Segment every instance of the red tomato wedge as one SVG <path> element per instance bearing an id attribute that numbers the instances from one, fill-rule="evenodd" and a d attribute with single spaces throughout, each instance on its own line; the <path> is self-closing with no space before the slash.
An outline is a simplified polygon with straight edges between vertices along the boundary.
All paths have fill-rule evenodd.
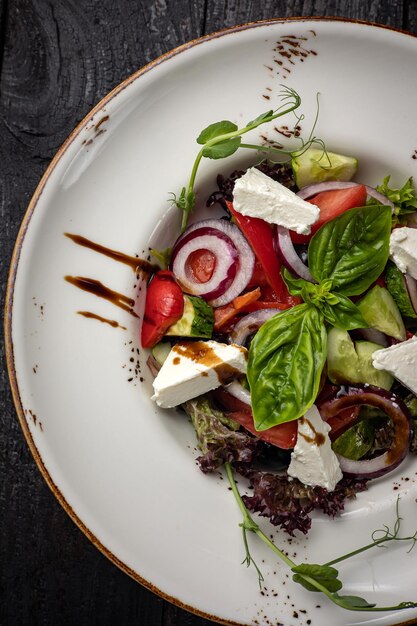
<path id="1" fill-rule="evenodd" d="M 328 419 L 327 422 L 331 428 L 330 435 L 331 440 L 334 441 L 344 432 L 351 426 L 355 424 L 360 411 L 360 406 L 354 406 L 343 410 L 333 417 Z"/>
<path id="2" fill-rule="evenodd" d="M 268 282 L 276 294 L 279 302 L 286 302 L 289 296 L 287 288 L 281 276 L 281 264 L 275 252 L 273 240 L 273 231 L 271 225 L 259 218 L 245 216 L 237 212 L 234 208 L 232 202 L 227 202 L 227 206 L 230 212 L 233 216 L 237 224 L 248 241 L 254 253 L 262 268 Z"/>
<path id="3" fill-rule="evenodd" d="M 176 322 L 182 317 L 184 306 L 184 299 L 181 289 L 175 280 L 173 273 L 167 270 L 162 270 L 155 273 L 147 288 L 145 304 L 145 308 L 141 332 L 141 338 L 142 346 L 146 348 L 150 348 L 160 341 L 169 327 Z"/>
<path id="4" fill-rule="evenodd" d="M 234 397 L 226 391 L 222 389 L 217 389 L 213 395 L 218 404 L 227 411 L 227 415 L 243 426 L 247 430 L 261 440 L 283 449 L 289 449 L 294 447 L 297 439 L 297 420 L 278 425 L 264 431 L 256 431 L 250 407 Z"/>
<path id="5" fill-rule="evenodd" d="M 268 286 L 271 290 L 271 288 L 266 278 L 265 273 L 261 265 L 257 259 L 255 259 L 254 269 L 250 280 L 247 286 L 247 289 L 253 289 L 257 287 L 263 287 Z"/>
<path id="6" fill-rule="evenodd" d="M 365 185 L 357 185 L 357 186 L 345 189 L 324 191 L 308 199 L 309 202 L 318 206 L 320 210 L 320 214 L 317 222 L 312 226 L 310 235 L 301 235 L 291 231 L 291 238 L 293 242 L 302 244 L 308 243 L 312 236 L 321 226 L 348 210 L 352 208 L 363 206 L 366 204 L 367 194 Z"/>

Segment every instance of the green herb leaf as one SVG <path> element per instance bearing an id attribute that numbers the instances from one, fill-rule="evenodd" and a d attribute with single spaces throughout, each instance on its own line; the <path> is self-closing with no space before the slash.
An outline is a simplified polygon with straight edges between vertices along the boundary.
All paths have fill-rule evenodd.
<path id="1" fill-rule="evenodd" d="M 373 444 L 375 433 L 375 424 L 370 420 L 365 420 L 365 419 L 350 428 L 337 438 L 332 444 L 332 448 L 336 453 L 341 455 L 350 459 L 358 460 L 370 450 Z"/>
<path id="2" fill-rule="evenodd" d="M 359 309 L 351 300 L 339 293 L 334 293 L 330 291 L 332 285 L 332 281 L 325 281 L 320 284 L 314 284 L 303 279 L 298 279 L 293 277 L 288 270 L 284 268 L 282 274 L 284 280 L 291 295 L 298 295 L 302 297 L 305 302 L 310 302 L 319 308 L 328 322 L 333 325 L 344 330 L 352 330 L 356 328 L 364 328 L 368 326 Z"/>
<path id="3" fill-rule="evenodd" d="M 300 278 L 295 278 L 284 268 L 282 271 L 282 275 L 285 282 L 291 295 L 298 295 L 302 297 L 305 302 L 310 302 L 319 308 L 321 308 L 322 303 L 327 302 L 330 304 L 337 304 L 339 297 L 334 294 L 332 294 L 330 290 L 332 286 L 331 281 L 325 281 L 319 284 L 313 283 Z"/>
<path id="4" fill-rule="evenodd" d="M 284 267 L 281 271 L 281 274 L 290 294 L 293 295 L 301 295 L 303 289 L 306 285 L 309 282 L 301 278 L 296 278 L 289 272 L 287 268 Z"/>
<path id="5" fill-rule="evenodd" d="M 305 563 L 291 568 L 294 573 L 293 580 L 301 585 L 310 591 L 321 591 L 314 586 L 314 585 L 304 578 L 304 576 L 308 576 L 316 581 L 330 592 L 336 592 L 342 588 L 342 582 L 337 578 L 338 572 L 336 569 L 330 566 L 315 564 L 311 564 Z"/>
<path id="6" fill-rule="evenodd" d="M 268 122 L 273 118 L 274 112 L 273 110 L 270 110 L 266 112 L 262 114 L 261 114 L 253 120 L 247 123 L 247 126 L 251 126 L 255 128 L 256 127 L 264 123 Z"/>
<path id="7" fill-rule="evenodd" d="M 318 309 L 310 304 L 301 304 L 281 313 L 267 321 L 256 334 L 249 350 L 247 375 L 250 387 L 255 427 L 259 431 L 267 429 L 275 425 L 297 419 L 313 404 L 318 392 L 321 373 L 326 359 L 327 337 L 322 315 Z"/>
<path id="8" fill-rule="evenodd" d="M 351 595 L 340 595 L 334 592 L 333 596 L 337 601 L 337 603 L 347 609 L 364 608 L 372 608 L 376 606 L 375 602 L 374 604 L 370 603 L 362 597 Z"/>
<path id="9" fill-rule="evenodd" d="M 150 250 L 150 254 L 155 258 L 163 270 L 168 268 L 172 251 L 172 248 L 168 248 L 160 250 L 152 248 Z"/>
<path id="10" fill-rule="evenodd" d="M 377 186 L 377 191 L 387 197 L 390 201 L 394 203 L 394 207 L 393 224 L 405 224 L 407 220 L 407 216 L 417 211 L 417 195 L 414 189 L 412 176 L 410 177 L 400 189 L 396 189 L 389 186 L 390 176 L 388 176 L 383 179 L 382 185 Z"/>
<path id="11" fill-rule="evenodd" d="M 203 145 L 215 138 L 228 133 L 238 130 L 238 126 L 230 121 L 224 120 L 219 122 L 211 124 L 202 130 L 196 141 L 198 143 Z"/>
<path id="12" fill-rule="evenodd" d="M 219 159 L 227 157 L 231 155 L 238 150 L 241 142 L 241 137 L 236 137 L 215 144 L 206 146 L 202 151 L 202 155 L 207 158 L 214 159 Z"/>
<path id="13" fill-rule="evenodd" d="M 389 253 L 389 241 L 391 230 L 391 208 L 383 205 L 370 205 L 370 206 L 351 209 L 322 226 L 311 240 L 308 249 L 309 269 L 314 278 L 320 282 L 331 278 L 333 290 L 344 295 L 359 295 L 364 291 L 376 280 L 383 270 L 388 259 Z"/>
<path id="14" fill-rule="evenodd" d="M 368 325 L 364 319 L 359 309 L 349 298 L 338 293 L 337 295 L 338 299 L 338 303 L 331 304 L 328 302 L 323 302 L 320 307 L 320 309 L 328 322 L 334 326 L 343 330 L 352 330 L 358 328 L 366 328 Z"/>

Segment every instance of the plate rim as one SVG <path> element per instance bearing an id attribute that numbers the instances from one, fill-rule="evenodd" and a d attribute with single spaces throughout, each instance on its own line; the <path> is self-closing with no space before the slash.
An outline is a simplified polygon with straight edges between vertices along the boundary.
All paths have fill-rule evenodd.
<path id="1" fill-rule="evenodd" d="M 14 289 L 21 252 L 31 219 L 47 183 L 59 162 L 73 142 L 94 115 L 105 107 L 117 96 L 142 76 L 162 63 L 200 44 L 225 36 L 255 28 L 279 23 L 298 22 L 326 22 L 356 24 L 372 28 L 382 29 L 401 34 L 417 39 L 417 35 L 401 28 L 361 19 L 333 16 L 292 16 L 283 18 L 279 17 L 247 22 L 233 26 L 224 28 L 188 41 L 164 53 L 143 66 L 125 79 L 104 96 L 78 123 L 61 145 L 49 164 L 37 185 L 23 216 L 11 257 L 6 288 L 4 318 L 5 353 L 8 376 L 14 405 L 21 428 L 27 444 L 39 471 L 54 496 L 66 513 L 92 544 L 108 559 L 127 575 L 158 596 L 180 608 L 200 617 L 228 626 L 242 626 L 242 623 L 224 619 L 216 615 L 207 613 L 168 594 L 144 578 L 120 559 L 106 546 L 100 541 L 76 513 L 54 481 L 37 448 L 26 420 L 20 394 L 15 365 L 12 332 L 13 322 L 12 318 Z M 412 619 L 402 622 L 398 622 L 395 626 L 412 626 L 416 621 Z"/>

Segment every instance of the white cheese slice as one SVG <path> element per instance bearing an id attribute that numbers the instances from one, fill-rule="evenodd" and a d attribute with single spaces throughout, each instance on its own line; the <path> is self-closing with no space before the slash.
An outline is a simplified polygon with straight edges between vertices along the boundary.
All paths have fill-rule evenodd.
<path id="1" fill-rule="evenodd" d="M 240 346 L 232 344 L 224 344 L 211 340 L 207 341 L 180 342 L 172 348 L 153 383 L 154 391 L 153 400 L 160 406 L 164 408 L 174 407 L 231 381 L 235 377 L 246 373 L 247 361 L 247 350 Z"/>
<path id="2" fill-rule="evenodd" d="M 410 274 L 413 278 L 417 279 L 417 229 L 406 227 L 402 227 L 393 229 L 390 238 L 390 254 L 393 261 L 401 272 Z"/>
<path id="3" fill-rule="evenodd" d="M 413 337 L 405 341 L 393 345 L 389 347 L 375 351 L 372 356 L 374 368 L 387 371 L 411 391 L 417 395 L 417 337 Z"/>
<path id="4" fill-rule="evenodd" d="M 281 225 L 300 234 L 309 234 L 311 230 L 311 225 L 316 222 L 319 216 L 319 208 L 312 204 L 298 197 L 295 193 L 255 168 L 250 168 L 244 175 L 235 182 L 233 194 L 234 198 L 233 203 L 234 209 L 243 215 L 260 218 L 270 223 Z"/>
<path id="5" fill-rule="evenodd" d="M 334 490 L 336 485 L 343 477 L 337 457 L 331 447 L 331 442 L 328 434 L 330 427 L 321 417 L 317 408 L 314 404 L 298 422 L 298 432 L 296 444 L 291 455 L 291 460 L 288 470 L 288 475 L 299 480 L 307 486 L 320 486 L 330 491 Z"/>

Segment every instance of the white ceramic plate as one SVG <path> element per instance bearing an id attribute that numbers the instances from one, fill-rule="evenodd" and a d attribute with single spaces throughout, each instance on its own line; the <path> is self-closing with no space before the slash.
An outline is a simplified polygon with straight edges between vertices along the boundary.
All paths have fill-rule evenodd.
<path id="1" fill-rule="evenodd" d="M 266 591 L 260 593 L 255 572 L 241 565 L 243 554 L 239 512 L 227 485 L 218 475 L 205 476 L 196 468 L 194 432 L 183 415 L 157 409 L 150 399 L 150 381 L 138 343 L 138 322 L 126 312 L 63 281 L 66 274 L 94 278 L 133 298 L 137 286 L 130 268 L 75 244 L 62 234 L 69 231 L 131 255 L 145 251 L 156 226 L 166 212 L 168 191 L 177 191 L 186 180 L 197 148 L 194 140 L 205 125 L 224 118 L 241 123 L 276 105 L 281 82 L 296 88 L 303 98 L 303 130 L 308 130 L 314 117 L 316 92 L 322 93 L 318 132 L 329 148 L 360 157 L 359 179 L 373 185 L 389 172 L 397 183 L 417 173 L 417 121 L 417 40 L 408 34 L 348 21 L 300 20 L 253 23 L 188 44 L 150 64 L 111 93 L 74 132 L 53 161 L 30 204 L 17 243 L 8 290 L 7 327 L 8 361 L 17 410 L 28 442 L 46 480 L 66 510 L 100 549 L 130 575 L 177 604 L 228 624 L 321 624 L 394 624 L 417 618 L 417 610 L 387 614 L 346 613 L 319 597 L 293 585 L 288 570 L 263 546 L 251 540 L 253 553 L 264 573 Z M 264 519 L 260 525 L 299 561 L 323 562 L 368 541 L 371 531 L 393 521 L 396 498 L 400 494 L 404 531 L 415 531 L 417 462 L 414 458 L 358 496 L 334 522 L 318 516 L 308 537 L 289 542 Z M 389 550 L 378 549 L 340 567 L 346 591 L 385 604 L 416 598 L 417 553 L 397 544 Z M 235 155 L 231 160 L 205 163 L 200 171 L 198 201 L 203 202 L 219 171 L 229 173 L 243 158 Z M 163 222 L 153 239 L 159 246 L 169 245 L 174 233 L 175 215 Z M 119 322 L 126 330 L 77 315 L 82 309 Z M 283 138 L 270 128 L 269 138 Z"/>

